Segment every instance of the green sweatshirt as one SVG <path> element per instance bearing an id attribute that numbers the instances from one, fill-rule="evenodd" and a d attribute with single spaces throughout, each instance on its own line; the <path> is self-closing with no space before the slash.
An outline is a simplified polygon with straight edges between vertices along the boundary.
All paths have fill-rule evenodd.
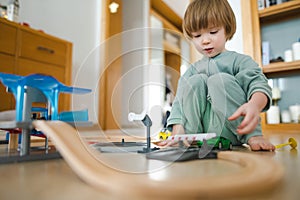
<path id="1" fill-rule="evenodd" d="M 258 92 L 264 93 L 268 97 L 268 102 L 263 111 L 266 111 L 270 107 L 272 99 L 271 89 L 266 78 L 261 69 L 258 65 L 251 57 L 231 51 L 226 51 L 212 58 L 204 57 L 202 59 L 191 65 L 184 75 L 179 80 L 176 97 L 172 105 L 171 113 L 168 119 L 168 128 L 175 124 L 180 124 L 187 128 L 190 126 L 195 126 L 195 123 L 190 125 L 188 119 L 197 118 L 200 120 L 203 126 L 208 123 L 216 124 L 218 121 L 212 122 L 211 113 L 214 113 L 214 110 L 210 112 L 208 119 L 205 120 L 205 116 L 196 116 L 204 113 L 203 110 L 211 109 L 211 107 L 218 107 L 224 106 L 227 113 L 223 113 L 224 116 L 218 114 L 218 117 L 222 116 L 223 120 L 227 121 L 227 117 L 231 115 L 237 108 L 248 101 L 253 93 Z M 187 93 L 187 88 L 196 87 L 190 81 L 192 77 L 197 77 L 194 75 L 202 75 L 208 80 L 204 80 L 205 84 L 212 76 L 225 75 L 227 77 L 231 77 L 229 82 L 223 80 L 223 78 L 212 87 L 201 89 L 197 94 L 201 100 L 200 104 L 204 103 L 206 105 L 189 105 L 186 100 L 191 97 Z M 239 101 L 241 104 L 234 108 L 229 105 L 224 105 L 224 95 L 229 99 L 239 98 L 241 96 L 245 96 L 244 100 Z M 215 96 L 212 103 L 210 98 L 210 94 L 218 87 L 223 87 L 225 88 L 218 93 L 216 98 Z M 188 106 L 190 110 L 201 109 L 196 114 L 192 112 L 184 112 Z M 242 142 L 246 142 L 253 134 L 245 137 Z M 226 127 L 232 132 L 238 127 Z M 261 129 L 259 130 L 253 135 L 261 135 Z M 207 131 L 206 129 L 202 130 L 198 128 L 198 131 Z M 223 90 L 225 94 L 221 94 Z M 232 101 L 225 101 L 229 103 Z M 204 87 L 199 85 L 198 87 Z M 187 115 L 193 115 L 188 117 Z M 238 126 L 238 123 L 234 125 Z"/>

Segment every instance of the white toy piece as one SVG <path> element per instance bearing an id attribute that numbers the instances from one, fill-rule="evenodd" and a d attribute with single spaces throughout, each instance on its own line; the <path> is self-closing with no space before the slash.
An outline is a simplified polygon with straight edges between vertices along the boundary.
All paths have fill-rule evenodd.
<path id="1" fill-rule="evenodd" d="M 216 133 L 201 133 L 197 134 L 179 134 L 171 136 L 168 137 L 167 140 L 180 141 L 186 140 L 187 141 L 203 141 L 204 139 L 207 140 L 213 138 L 217 136 Z"/>
<path id="2" fill-rule="evenodd" d="M 153 148 L 151 148 L 151 144 L 150 129 L 151 125 L 152 127 L 152 122 L 150 118 L 146 113 L 146 110 L 145 110 L 140 114 L 136 114 L 132 112 L 131 111 L 128 115 L 128 119 L 130 122 L 135 121 L 142 121 L 142 123 L 146 126 L 147 130 L 147 147 L 142 150 L 143 151 L 137 151 L 140 153 L 147 153 L 156 150 L 160 149 L 155 147 Z"/>
<path id="3" fill-rule="evenodd" d="M 135 121 L 140 121 L 144 119 L 146 115 L 146 111 L 144 111 L 140 114 L 138 114 L 131 112 L 128 114 L 128 119 L 130 122 Z"/>

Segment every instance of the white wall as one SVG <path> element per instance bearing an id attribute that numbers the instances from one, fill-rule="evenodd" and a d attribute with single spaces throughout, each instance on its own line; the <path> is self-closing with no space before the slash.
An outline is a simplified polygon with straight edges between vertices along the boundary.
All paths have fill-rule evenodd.
<path id="1" fill-rule="evenodd" d="M 236 32 L 234 36 L 231 40 L 227 42 L 226 47 L 228 50 L 232 50 L 237 52 L 240 53 L 244 53 L 243 48 L 243 38 L 242 21 L 241 4 L 241 0 L 228 0 L 235 14 L 237 24 L 237 28 Z"/>
<path id="2" fill-rule="evenodd" d="M 145 91 L 145 78 L 144 74 L 148 66 L 149 60 L 149 31 L 144 27 L 149 27 L 149 0 L 123 0 L 122 24 L 123 28 L 122 37 L 122 58 L 122 76 L 119 81 L 122 85 L 122 102 L 121 111 L 122 109 L 121 127 L 131 128 L 135 126 L 135 123 L 129 122 L 127 117 L 129 112 L 142 113 L 147 107 L 144 101 L 144 97 L 148 95 Z"/>
<path id="3" fill-rule="evenodd" d="M 184 12 L 186 9 L 191 0 L 161 0 L 165 3 L 173 10 L 174 10 L 175 13 L 182 18 L 184 17 Z"/>
<path id="4" fill-rule="evenodd" d="M 96 84 L 97 82 L 100 70 L 99 55 L 95 55 L 100 44 L 100 36 L 101 32 L 100 28 L 101 22 L 101 0 L 86 1 L 80 0 L 20 0 L 20 13 L 19 22 L 28 22 L 33 29 L 40 29 L 47 33 L 69 41 L 73 43 L 73 69 L 72 73 L 73 81 L 72 85 L 93 89 L 93 94 L 82 96 L 78 95 L 74 95 L 72 99 L 73 103 L 72 110 L 88 108 L 90 115 L 90 120 L 95 122 L 97 121 L 98 103 L 98 89 Z"/>

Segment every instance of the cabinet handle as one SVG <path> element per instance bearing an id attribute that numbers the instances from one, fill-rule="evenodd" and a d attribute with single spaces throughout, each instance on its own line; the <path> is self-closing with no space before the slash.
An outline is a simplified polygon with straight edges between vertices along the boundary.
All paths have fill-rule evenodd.
<path id="1" fill-rule="evenodd" d="M 40 46 L 39 47 L 38 45 L 37 50 L 47 52 L 51 54 L 54 54 L 56 52 L 54 50 L 46 47 Z"/>

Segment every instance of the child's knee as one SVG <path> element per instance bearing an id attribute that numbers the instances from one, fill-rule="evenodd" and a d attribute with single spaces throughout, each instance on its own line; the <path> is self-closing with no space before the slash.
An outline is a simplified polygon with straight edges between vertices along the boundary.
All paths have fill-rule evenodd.
<path id="1" fill-rule="evenodd" d="M 191 92 L 189 91 L 195 92 L 201 90 L 201 92 L 202 92 L 206 93 L 207 89 L 207 76 L 204 74 L 196 74 L 192 76 L 187 80 L 187 84 L 185 90 L 187 92 Z"/>
<path id="2" fill-rule="evenodd" d="M 203 74 L 196 74 L 192 76 L 188 79 L 188 83 L 192 86 L 195 87 L 196 85 L 196 87 L 200 85 L 200 86 L 208 84 L 207 83 L 207 79 L 208 79 L 207 75 Z"/>
<path id="3" fill-rule="evenodd" d="M 233 76 L 229 74 L 225 73 L 219 73 L 209 77 L 207 81 L 207 85 L 208 89 L 213 96 L 213 93 L 222 94 L 228 94 L 226 95 L 237 97 L 237 96 L 242 97 L 245 99 L 245 93 L 239 84 L 236 78 Z"/>
<path id="4" fill-rule="evenodd" d="M 207 81 L 207 84 L 212 87 L 220 87 L 220 85 L 224 85 L 223 86 L 225 90 L 225 87 L 231 84 L 237 84 L 237 81 L 234 76 L 231 75 L 226 73 L 217 73 L 219 74 L 215 74 L 209 77 Z"/>

